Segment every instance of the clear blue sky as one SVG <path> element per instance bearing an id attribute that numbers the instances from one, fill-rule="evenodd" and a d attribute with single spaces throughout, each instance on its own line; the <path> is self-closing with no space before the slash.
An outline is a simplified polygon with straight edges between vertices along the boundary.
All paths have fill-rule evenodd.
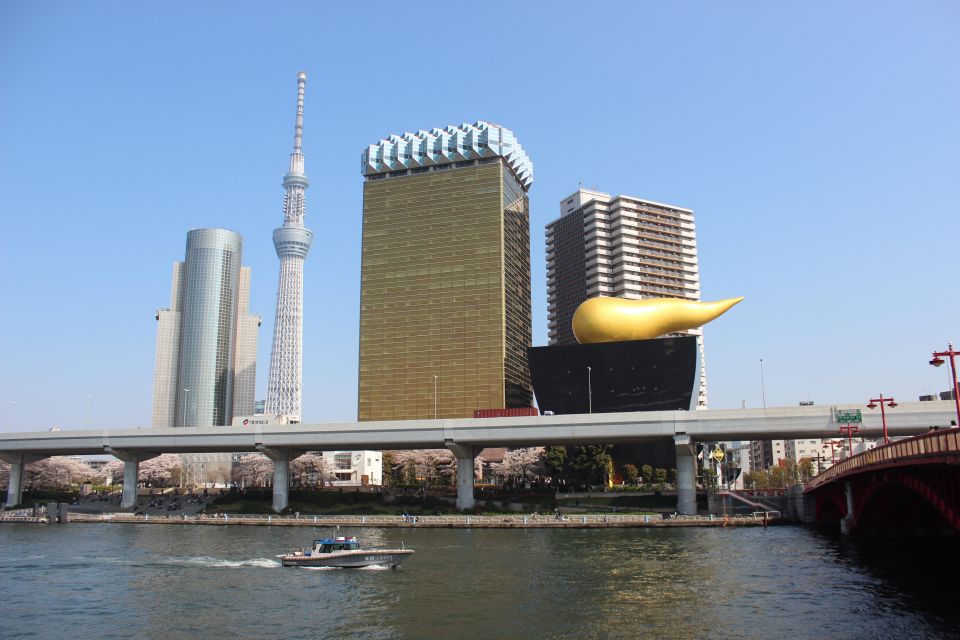
<path id="1" fill-rule="evenodd" d="M 182 258 L 189 228 L 224 226 L 244 235 L 244 263 L 253 268 L 252 309 L 264 317 L 259 343 L 257 396 L 265 396 L 278 268 L 270 232 L 282 222 L 282 180 L 292 143 L 297 70 L 307 71 L 304 144 L 309 179 L 307 223 L 317 237 L 305 269 L 304 420 L 355 420 L 363 147 L 388 134 L 486 119 L 513 129 L 535 164 L 531 204 L 534 344 L 547 343 L 543 228 L 578 184 L 695 209 L 704 300 L 746 295 L 746 300 L 704 330 L 711 407 L 761 406 L 760 358 L 764 359 L 767 406 L 860 401 L 881 392 L 906 400 L 948 387 L 945 372 L 926 365 L 932 351 L 960 338 L 957 270 L 960 188 L 960 6 L 955 2 L 379 2 L 330 4 L 317 2 L 6 2 L 0 4 L 0 395 L 0 430 L 136 426 L 150 423 L 157 308 L 169 306 L 171 265 Z"/>

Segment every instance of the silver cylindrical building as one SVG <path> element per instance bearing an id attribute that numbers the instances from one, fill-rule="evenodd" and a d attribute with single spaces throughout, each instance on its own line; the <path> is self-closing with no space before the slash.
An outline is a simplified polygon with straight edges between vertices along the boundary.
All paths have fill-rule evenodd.
<path id="1" fill-rule="evenodd" d="M 175 426 L 208 426 L 228 424 L 232 416 L 233 396 L 234 342 L 236 334 L 238 291 L 242 250 L 242 237 L 233 231 L 207 228 L 191 230 L 188 234 L 183 278 L 184 284 L 180 331 L 181 345 L 179 363 Z"/>

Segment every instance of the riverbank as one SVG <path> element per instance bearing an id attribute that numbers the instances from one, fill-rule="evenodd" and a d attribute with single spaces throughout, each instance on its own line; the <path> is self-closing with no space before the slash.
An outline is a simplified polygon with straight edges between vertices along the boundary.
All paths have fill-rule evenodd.
<path id="1" fill-rule="evenodd" d="M 127 513 L 85 514 L 71 512 L 68 520 L 72 523 L 124 523 L 194 526 L 368 527 L 385 528 L 605 528 L 684 527 L 755 527 L 778 523 L 761 515 L 737 516 L 690 516 L 672 515 L 665 518 L 658 515 L 581 515 L 558 518 L 548 515 L 522 515 L 514 516 L 492 515 L 374 516 L 305 516 L 217 515 L 189 516 L 185 515 L 139 516 Z"/>

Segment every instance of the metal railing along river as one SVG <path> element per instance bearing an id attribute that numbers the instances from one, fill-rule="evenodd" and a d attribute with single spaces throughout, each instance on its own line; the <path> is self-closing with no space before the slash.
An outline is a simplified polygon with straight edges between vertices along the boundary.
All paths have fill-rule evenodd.
<path id="1" fill-rule="evenodd" d="M 759 512 L 750 515 L 706 516 L 688 516 L 672 514 L 618 514 L 562 515 L 540 514 L 518 515 L 279 515 L 239 514 L 163 515 L 136 515 L 129 513 L 88 514 L 70 513 L 70 522 L 155 523 L 160 524 L 309 526 L 326 527 L 422 527 L 429 528 L 455 527 L 500 528 L 523 527 L 598 527 L 721 526 L 750 526 L 772 521 L 773 517 Z"/>

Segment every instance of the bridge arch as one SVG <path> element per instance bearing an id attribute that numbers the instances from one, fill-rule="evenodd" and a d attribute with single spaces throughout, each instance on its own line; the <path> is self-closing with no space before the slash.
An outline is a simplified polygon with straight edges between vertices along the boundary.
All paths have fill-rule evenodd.
<path id="1" fill-rule="evenodd" d="M 909 523 L 915 528 L 931 532 L 940 532 L 949 529 L 960 532 L 960 513 L 929 483 L 908 473 L 900 472 L 886 472 L 876 481 L 860 487 L 861 494 L 858 498 L 851 530 L 878 532 L 903 529 L 902 523 Z"/>

